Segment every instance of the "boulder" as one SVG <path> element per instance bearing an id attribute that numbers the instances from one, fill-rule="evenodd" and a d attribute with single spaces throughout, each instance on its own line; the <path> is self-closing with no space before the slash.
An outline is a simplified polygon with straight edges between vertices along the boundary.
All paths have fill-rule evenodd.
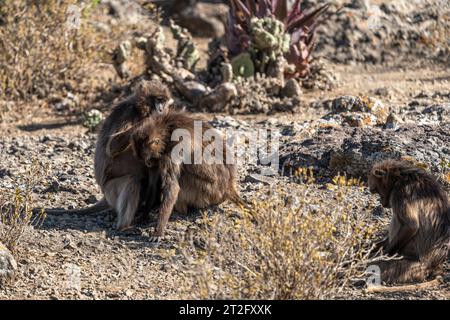
<path id="1" fill-rule="evenodd" d="M 389 130 L 378 127 L 351 127 L 333 126 L 319 127 L 316 133 L 309 139 L 288 143 L 280 148 L 280 162 L 282 171 L 286 174 L 300 167 L 312 167 L 318 176 L 331 177 L 339 173 L 355 177 L 365 178 L 369 170 L 376 161 L 391 158 L 409 160 L 437 174 L 443 174 L 448 168 L 443 164 L 450 163 L 450 122 L 446 122 L 439 125 L 416 125 L 412 124 L 404 125 L 395 130 Z"/>

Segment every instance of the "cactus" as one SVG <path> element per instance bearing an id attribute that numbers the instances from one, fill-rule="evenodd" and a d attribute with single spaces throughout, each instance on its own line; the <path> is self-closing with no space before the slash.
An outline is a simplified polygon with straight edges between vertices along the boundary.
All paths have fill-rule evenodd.
<path id="1" fill-rule="evenodd" d="M 186 29 L 184 29 L 177 25 L 171 20 L 170 23 L 170 29 L 174 37 L 177 42 L 177 53 L 176 55 L 178 59 L 182 64 L 184 68 L 193 71 L 197 62 L 198 62 L 200 58 L 200 54 L 196 48 L 191 35 Z"/>
<path id="2" fill-rule="evenodd" d="M 255 68 L 251 57 L 249 53 L 242 53 L 234 58 L 231 62 L 233 71 L 233 74 L 238 77 L 242 77 L 246 78 L 251 77 L 255 74 Z"/>
<path id="3" fill-rule="evenodd" d="M 284 26 L 281 22 L 271 17 L 267 17 L 265 18 L 252 18 L 250 25 L 250 36 L 251 40 L 249 49 L 256 68 L 256 71 L 263 74 L 267 72 L 268 64 L 275 63 L 289 51 L 290 34 L 285 33 Z"/>
<path id="4" fill-rule="evenodd" d="M 100 111 L 96 109 L 92 109 L 85 113 L 82 125 L 87 128 L 92 132 L 93 131 L 97 128 L 104 119 L 103 115 Z"/>
<path id="5" fill-rule="evenodd" d="M 330 4 L 326 4 L 310 12 L 304 13 L 301 9 L 301 0 L 296 0 L 290 10 L 288 10 L 288 0 L 230 0 L 230 8 L 227 29 L 227 46 L 232 57 L 256 48 L 264 52 L 255 64 L 258 70 L 270 61 L 274 61 L 280 49 L 289 64 L 295 66 L 294 70 L 286 69 L 286 77 L 306 77 L 309 73 L 309 67 L 311 60 L 311 53 L 314 47 L 313 38 L 318 19 L 328 8 Z"/>

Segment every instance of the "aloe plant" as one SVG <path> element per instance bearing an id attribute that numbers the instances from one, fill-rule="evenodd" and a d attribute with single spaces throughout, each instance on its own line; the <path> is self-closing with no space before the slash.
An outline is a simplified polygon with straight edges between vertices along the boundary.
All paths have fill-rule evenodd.
<path id="1" fill-rule="evenodd" d="M 295 67 L 293 71 L 289 72 L 286 76 L 291 77 L 304 77 L 308 75 L 311 58 L 311 54 L 314 48 L 314 35 L 315 29 L 318 23 L 318 18 L 329 8 L 329 4 L 323 5 L 316 9 L 306 13 L 301 10 L 301 0 L 296 0 L 289 10 L 287 0 L 229 0 L 230 8 L 227 29 L 227 45 L 231 56 L 234 57 L 250 51 L 254 45 L 254 35 L 252 32 L 252 25 L 254 25 L 255 19 L 265 19 L 270 18 L 275 19 L 281 22 L 283 26 L 281 37 L 289 36 L 289 47 L 283 53 L 288 63 Z"/>

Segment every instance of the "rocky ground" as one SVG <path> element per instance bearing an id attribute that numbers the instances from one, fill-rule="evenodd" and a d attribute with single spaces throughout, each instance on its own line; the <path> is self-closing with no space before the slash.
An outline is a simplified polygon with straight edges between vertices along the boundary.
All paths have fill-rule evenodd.
<path id="1" fill-rule="evenodd" d="M 304 89 L 294 112 L 284 112 L 271 114 L 230 115 L 226 113 L 202 114 L 217 127 L 238 129 L 245 133 L 257 128 L 275 127 L 281 134 L 280 156 L 284 175 L 293 167 L 312 167 L 319 178 L 315 193 L 327 197 L 322 185 L 339 172 L 363 178 L 373 161 L 389 157 L 405 157 L 423 165 L 437 175 L 444 186 L 450 191 L 450 68 L 443 47 L 429 57 L 422 50 L 410 49 L 402 53 L 402 63 L 395 64 L 394 45 L 371 42 L 372 31 L 364 33 L 360 26 L 353 34 L 343 37 L 352 42 L 331 51 L 330 40 L 319 42 L 319 51 L 328 65 L 326 72 L 336 78 L 336 84 L 327 90 L 315 88 Z M 156 299 L 177 298 L 177 282 L 180 275 L 170 270 L 164 253 L 175 246 L 181 234 L 195 223 L 201 212 L 186 216 L 174 214 L 168 227 L 168 234 L 161 244 L 152 244 L 147 241 L 155 222 L 155 215 L 146 223 L 126 232 L 118 232 L 113 229 L 114 214 L 82 216 L 70 215 L 48 216 L 42 224 L 28 229 L 16 254 L 18 272 L 15 282 L 0 288 L 0 299 Z M 73 117 L 64 115 L 55 116 L 54 109 L 34 111 L 31 115 L 12 113 L 4 117 L 0 125 L 0 189 L 11 189 L 17 177 L 35 158 L 49 165 L 49 171 L 35 190 L 35 198 L 39 206 L 58 208 L 78 208 L 94 203 L 102 197 L 93 177 L 93 156 L 97 134 L 88 132 Z M 431 10 L 416 16 L 421 6 L 396 9 L 386 1 L 372 1 L 374 5 L 381 5 L 382 17 L 390 21 L 386 34 L 393 35 L 404 24 L 408 24 L 407 36 L 401 37 L 405 43 L 413 43 L 418 36 L 408 32 L 417 21 L 422 22 L 430 16 L 448 13 Z M 391 294 L 368 294 L 363 289 L 350 288 L 338 298 L 377 299 L 450 299 L 448 267 L 444 283 L 435 288 L 415 292 Z M 260 167 L 244 163 L 239 169 L 239 185 L 244 198 L 252 199 L 254 190 L 271 188 L 269 183 L 260 180 Z M 367 13 L 355 4 L 349 6 L 336 18 L 328 22 L 331 26 L 353 26 L 354 20 Z M 356 187 L 353 194 L 355 207 L 363 211 L 368 202 L 377 203 L 376 198 Z M 290 176 L 277 176 L 270 183 L 284 183 L 291 180 Z M 218 214 L 230 204 L 209 209 L 210 214 Z M 204 45 L 204 38 L 194 38 L 197 42 Z M 325 28 L 319 35 L 325 35 L 330 29 Z M 420 50 L 422 55 L 408 55 Z M 337 31 L 334 38 L 342 38 Z M 404 10 L 399 14 L 395 14 L 396 10 Z M 329 197 L 331 208 L 333 198 Z"/>

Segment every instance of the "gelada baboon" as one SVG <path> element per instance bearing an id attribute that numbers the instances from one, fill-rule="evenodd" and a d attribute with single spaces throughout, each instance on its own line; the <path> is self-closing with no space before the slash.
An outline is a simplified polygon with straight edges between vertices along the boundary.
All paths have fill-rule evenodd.
<path id="1" fill-rule="evenodd" d="M 153 170 L 146 167 L 134 157 L 132 151 L 129 147 L 130 135 L 133 128 L 146 118 L 165 114 L 173 101 L 169 89 L 159 81 L 154 80 L 150 81 L 141 81 L 138 85 L 135 94 L 116 105 L 103 124 L 99 134 L 95 153 L 94 166 L 96 180 L 105 197 L 92 207 L 76 210 L 46 210 L 47 213 L 77 213 L 81 214 L 96 213 L 114 208 L 118 213 L 117 228 L 121 230 L 130 226 L 138 207 L 144 202 L 147 209 L 152 206 L 154 196 L 156 192 L 158 178 Z"/>
<path id="2" fill-rule="evenodd" d="M 235 164 L 226 164 L 228 146 L 223 136 L 206 122 L 195 118 L 184 112 L 170 110 L 166 114 L 156 117 L 148 118 L 142 122 L 141 126 L 136 127 L 132 135 L 131 146 L 137 159 L 150 168 L 155 168 L 159 173 L 161 180 L 161 203 L 157 225 L 151 240 L 156 241 L 164 235 L 164 231 L 173 209 L 180 213 L 187 213 L 189 208 L 205 208 L 212 205 L 216 205 L 228 200 L 240 205 L 244 205 L 237 191 L 236 184 L 237 176 Z M 176 129 L 183 129 L 188 135 L 186 155 L 183 161 L 174 158 L 172 150 L 182 142 L 172 140 L 172 135 Z M 214 142 L 218 138 L 221 142 L 218 147 L 222 155 L 217 154 L 221 160 L 214 162 L 205 162 L 202 151 Z M 200 138 L 195 136 L 194 121 L 201 124 Z M 215 139 L 204 138 L 208 133 L 216 132 Z M 202 156 L 199 163 L 194 161 L 196 151 Z M 215 156 L 215 150 L 210 154 Z M 183 143 L 186 136 L 182 136 Z"/>
<path id="3" fill-rule="evenodd" d="M 406 162 L 391 160 L 387 160 L 374 165 L 369 175 L 369 188 L 372 193 L 376 193 L 380 195 L 382 205 L 387 208 L 392 208 L 393 215 L 390 224 L 388 238 L 379 243 L 385 253 L 392 255 L 396 254 L 403 256 L 401 260 L 384 261 L 379 264 L 381 271 L 381 279 L 387 283 L 402 283 L 424 281 L 440 268 L 448 253 L 450 234 L 450 205 L 446 194 L 434 178 L 423 170 L 415 167 Z"/>

